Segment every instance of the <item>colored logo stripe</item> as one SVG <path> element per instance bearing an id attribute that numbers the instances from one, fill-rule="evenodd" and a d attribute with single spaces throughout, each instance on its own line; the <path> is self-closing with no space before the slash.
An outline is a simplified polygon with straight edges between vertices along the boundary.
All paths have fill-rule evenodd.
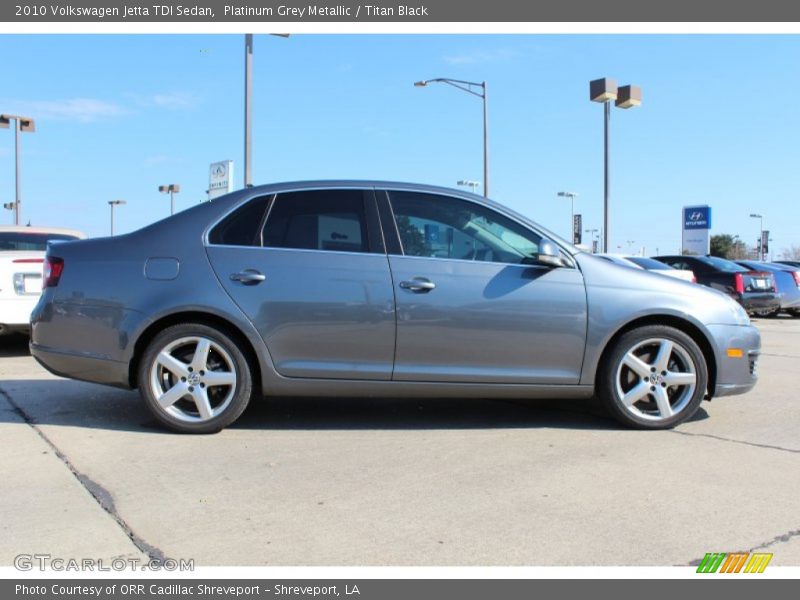
<path id="1" fill-rule="evenodd" d="M 695 572 L 702 573 L 716 573 L 718 569 L 725 557 L 727 553 L 707 553 Z"/>
<path id="2" fill-rule="evenodd" d="M 750 560 L 744 570 L 745 573 L 763 573 L 773 556 L 771 553 L 764 553 L 760 554 L 752 554 Z"/>
<path id="3" fill-rule="evenodd" d="M 697 569 L 696 573 L 739 573 L 743 571 L 745 573 L 763 573 L 774 555 L 770 553 L 706 553 L 703 559 Z"/>

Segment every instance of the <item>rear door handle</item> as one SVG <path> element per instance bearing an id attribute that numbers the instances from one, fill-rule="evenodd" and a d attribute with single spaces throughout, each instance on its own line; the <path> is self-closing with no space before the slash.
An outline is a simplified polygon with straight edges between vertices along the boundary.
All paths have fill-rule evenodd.
<path id="1" fill-rule="evenodd" d="M 424 277 L 415 277 L 410 280 L 400 282 L 399 285 L 402 289 L 408 290 L 415 293 L 427 293 L 436 288 L 436 284 Z"/>
<path id="2" fill-rule="evenodd" d="M 245 285 L 255 285 L 264 281 L 265 281 L 266 277 L 264 274 L 254 269 L 246 269 L 244 270 L 230 275 L 230 279 L 241 283 Z"/>

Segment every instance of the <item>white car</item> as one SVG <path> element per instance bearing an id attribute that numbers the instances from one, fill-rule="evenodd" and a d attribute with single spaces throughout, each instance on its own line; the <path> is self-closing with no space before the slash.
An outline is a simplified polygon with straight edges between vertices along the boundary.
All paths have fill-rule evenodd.
<path id="1" fill-rule="evenodd" d="M 596 256 L 622 266 L 644 269 L 644 270 L 694 283 L 698 282 L 692 270 L 677 269 L 654 259 L 646 257 L 615 254 L 597 254 Z"/>
<path id="2" fill-rule="evenodd" d="M 42 269 L 47 243 L 50 241 L 82 239 L 86 237 L 82 232 L 68 229 L 43 227 L 0 226 L 0 335 L 16 332 L 29 332 L 30 314 L 37 303 L 42 289 Z"/>

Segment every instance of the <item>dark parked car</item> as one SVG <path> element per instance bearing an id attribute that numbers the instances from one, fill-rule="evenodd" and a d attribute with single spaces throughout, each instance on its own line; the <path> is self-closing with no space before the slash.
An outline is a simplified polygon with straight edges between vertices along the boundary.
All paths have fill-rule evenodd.
<path id="1" fill-rule="evenodd" d="M 777 261 L 772 261 L 779 264 L 787 265 L 796 268 L 800 268 L 800 261 L 790 260 L 779 260 Z"/>
<path id="2" fill-rule="evenodd" d="M 783 311 L 795 317 L 800 317 L 800 271 L 800 267 L 793 267 L 786 264 L 742 260 L 735 262 L 749 269 L 772 273 L 780 298 L 780 308 L 772 312 L 769 316 L 776 316 Z"/>
<path id="3" fill-rule="evenodd" d="M 703 398 L 743 393 L 754 387 L 761 338 L 743 309 L 727 296 L 702 287 L 635 269 L 622 268 L 580 251 L 509 208 L 480 197 L 448 189 L 399 183 L 346 181 L 279 184 L 246 189 L 200 205 L 130 234 L 51 246 L 46 258 L 44 292 L 32 316 L 32 353 L 46 368 L 59 375 L 127 388 L 138 387 L 144 402 L 161 423 L 180 432 L 214 432 L 235 421 L 255 394 L 269 396 L 584 398 L 597 394 L 616 418 L 631 426 L 650 429 L 671 427 L 693 416 Z"/>
<path id="4" fill-rule="evenodd" d="M 639 256 L 596 253 L 593 255 L 618 265 L 627 267 L 644 269 L 654 273 L 696 283 L 696 279 L 691 271 L 677 269 L 651 258 Z"/>
<path id="5" fill-rule="evenodd" d="M 718 290 L 729 295 L 742 305 L 749 314 L 766 315 L 780 309 L 780 300 L 771 273 L 749 269 L 729 260 L 712 256 L 672 255 L 652 257 L 677 269 L 687 269 L 693 271 L 698 283 Z"/>

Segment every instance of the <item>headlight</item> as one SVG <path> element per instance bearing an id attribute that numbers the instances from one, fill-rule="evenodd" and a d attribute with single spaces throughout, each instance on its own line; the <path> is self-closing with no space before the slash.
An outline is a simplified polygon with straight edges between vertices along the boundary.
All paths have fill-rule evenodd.
<path id="1" fill-rule="evenodd" d="M 733 318 L 737 325 L 750 325 L 750 320 L 748 315 L 745 310 L 739 303 L 728 296 L 727 299 L 728 303 L 728 307 L 730 311 Z"/>

